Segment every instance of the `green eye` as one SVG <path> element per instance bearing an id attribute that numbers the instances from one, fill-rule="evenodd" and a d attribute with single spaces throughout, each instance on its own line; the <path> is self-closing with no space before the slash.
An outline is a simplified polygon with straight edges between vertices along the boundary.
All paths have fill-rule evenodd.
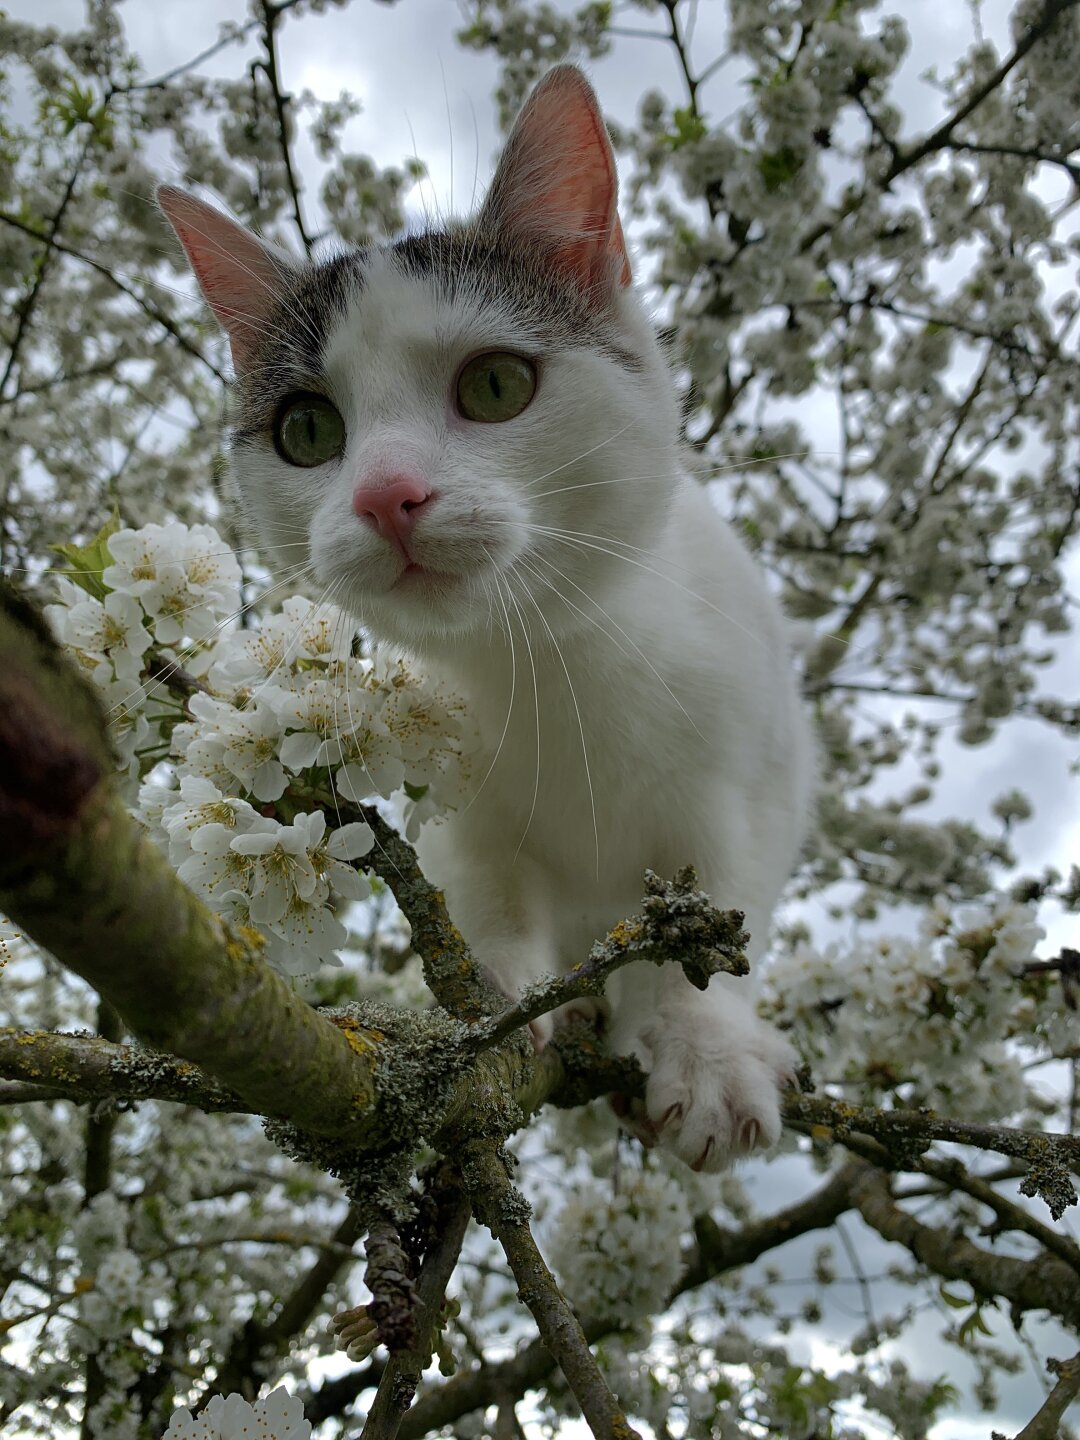
<path id="1" fill-rule="evenodd" d="M 345 442 L 345 427 L 342 417 L 330 401 L 319 395 L 302 393 L 288 397 L 280 407 L 274 429 L 274 442 L 279 454 L 291 465 L 310 468 L 327 462 L 341 453 Z"/>
<path id="2" fill-rule="evenodd" d="M 465 364 L 459 375 L 457 385 L 457 402 L 460 413 L 470 420 L 481 422 L 501 422 L 514 418 L 526 408 L 535 393 L 537 379 L 535 366 L 522 356 L 501 352 L 492 352 L 475 357 Z"/>

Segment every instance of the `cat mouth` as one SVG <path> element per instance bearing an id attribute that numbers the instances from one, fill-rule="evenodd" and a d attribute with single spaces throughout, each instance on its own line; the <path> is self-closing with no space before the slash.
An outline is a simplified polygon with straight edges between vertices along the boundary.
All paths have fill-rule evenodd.
<path id="1" fill-rule="evenodd" d="M 397 589 L 404 586 L 413 587 L 443 587 L 458 584 L 462 578 L 460 575 L 438 570 L 411 560 L 403 569 L 398 578 L 390 588 Z"/>

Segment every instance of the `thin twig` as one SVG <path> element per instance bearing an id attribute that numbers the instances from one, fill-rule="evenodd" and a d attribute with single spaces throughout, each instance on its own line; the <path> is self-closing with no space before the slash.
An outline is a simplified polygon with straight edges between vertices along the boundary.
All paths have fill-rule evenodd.
<path id="1" fill-rule="evenodd" d="M 1057 1383 L 1033 1418 L 1015 1438 L 1015 1440 L 1058 1440 L 1060 1424 L 1070 1406 L 1080 1392 L 1080 1353 L 1067 1361 L 1059 1362 L 1052 1359 L 1047 1362 L 1047 1368 L 1058 1377 Z M 998 1432 L 994 1432 L 991 1440 L 1006 1440 Z"/>
<path id="2" fill-rule="evenodd" d="M 279 143 L 296 225 L 306 253 L 310 253 L 314 241 L 306 229 L 301 206 L 300 190 L 293 163 L 288 109 L 292 99 L 282 89 L 278 65 L 276 43 L 276 28 L 283 10 L 265 0 L 261 0 L 260 7 L 263 19 L 263 36 L 266 54 L 260 66 L 268 81 L 276 116 Z"/>
<path id="3" fill-rule="evenodd" d="M 519 1297 L 532 1314 L 544 1344 L 559 1365 L 593 1435 L 599 1440 L 630 1440 L 640 1434 L 629 1425 L 595 1360 L 577 1317 L 566 1300 L 537 1247 L 528 1222 L 529 1204 L 508 1178 L 506 1157 L 489 1141 L 479 1140 L 468 1146 L 462 1171 L 478 1219 L 487 1227 L 502 1246 L 517 1284 Z"/>
<path id="4" fill-rule="evenodd" d="M 516 1029 L 562 1005 L 585 996 L 599 996 L 612 972 L 635 961 L 680 965 L 695 988 L 704 989 L 712 975 L 723 972 L 742 976 L 749 972 L 743 949 L 750 939 L 742 927 L 744 917 L 741 911 L 718 912 L 704 893 L 697 889 L 696 873 L 688 866 L 669 883 L 647 870 L 642 913 L 615 926 L 604 940 L 595 943 L 588 957 L 562 976 L 543 979 L 527 989 L 519 1001 L 492 1019 L 476 1027 L 469 1038 L 469 1046 L 477 1051 L 493 1047 Z"/>

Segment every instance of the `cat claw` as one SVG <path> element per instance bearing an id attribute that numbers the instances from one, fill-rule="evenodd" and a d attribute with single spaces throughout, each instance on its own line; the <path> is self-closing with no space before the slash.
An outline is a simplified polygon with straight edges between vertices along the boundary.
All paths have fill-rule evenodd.
<path id="1" fill-rule="evenodd" d="M 693 1171 L 699 1173 L 708 1168 L 708 1162 L 715 1145 L 715 1136 L 710 1135 L 704 1150 L 697 1160 L 690 1167 Z"/>
<path id="2" fill-rule="evenodd" d="M 761 1126 L 759 1121 L 752 1117 L 743 1121 L 739 1134 L 740 1146 L 743 1153 L 748 1154 L 759 1146 L 761 1135 Z"/>
<path id="3" fill-rule="evenodd" d="M 631 1112 L 632 1128 L 643 1140 L 646 1127 L 650 1140 L 675 1154 L 697 1173 L 715 1173 L 735 1160 L 776 1144 L 781 1132 L 780 1096 L 794 1070 L 794 1056 L 787 1041 L 755 1019 L 741 1026 L 714 1017 L 708 1026 L 688 1024 L 678 1037 L 653 1025 L 644 1037 L 653 1054 L 643 1114 Z"/>

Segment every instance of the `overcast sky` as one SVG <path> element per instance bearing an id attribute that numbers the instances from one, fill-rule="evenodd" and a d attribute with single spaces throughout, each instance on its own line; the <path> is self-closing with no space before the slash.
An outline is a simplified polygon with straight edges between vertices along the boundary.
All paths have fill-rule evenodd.
<path id="1" fill-rule="evenodd" d="M 487 178 L 499 139 L 493 100 L 496 65 L 490 57 L 460 50 L 452 38 L 463 17 L 457 0 L 401 0 L 393 5 L 355 0 L 346 8 L 283 24 L 280 60 L 286 86 L 295 93 L 307 89 L 326 99 L 348 90 L 361 100 L 364 111 L 347 127 L 346 148 L 367 152 L 380 164 L 397 164 L 416 153 L 428 166 L 430 181 L 410 203 L 415 216 L 427 205 L 442 211 L 468 209 Z M 1037 819 L 1015 837 L 1026 866 L 1080 860 L 1080 812 L 1077 781 L 1068 771 L 1078 752 L 1037 722 L 1018 721 L 988 747 L 946 752 L 946 775 L 935 810 L 987 823 L 991 799 L 1016 785 L 1033 794 Z M 119 13 L 149 75 L 164 73 L 214 42 L 221 21 L 246 19 L 244 0 L 128 0 Z M 920 77 L 932 63 L 946 69 L 972 38 L 972 7 L 964 0 L 895 0 L 884 8 L 901 12 L 912 30 L 913 49 L 902 70 L 897 95 L 914 131 L 932 126 L 941 101 Z M 625 39 L 590 69 L 605 109 L 614 120 L 631 121 L 643 90 L 657 85 L 680 96 L 678 67 L 669 46 L 645 39 Z M 766 1210 L 806 1189 L 805 1167 L 794 1160 L 746 1171 Z M 691 48 L 699 69 L 723 49 L 725 0 L 699 0 Z M 994 1425 L 1011 1434 L 1029 1420 L 1040 1394 L 1029 1369 L 1019 1379 L 1003 1381 L 1003 1405 Z M 919 1374 L 928 1376 L 958 1365 L 955 1352 L 941 1349 L 935 1317 L 901 1347 Z M 6 9 L 17 18 L 74 28 L 83 14 L 81 0 L 7 0 Z M 723 67 L 701 97 L 712 115 L 726 116 L 745 99 L 734 67 Z M 1080 646 L 1071 638 L 1043 687 L 1049 692 L 1079 699 Z M 967 1421 L 953 1417 L 934 1432 L 938 1440 L 987 1440 L 988 1418 L 974 1415 Z M 868 1272 L 877 1273 L 888 1263 L 888 1249 L 854 1220 L 850 1224 Z M 836 1311 L 835 1324 L 820 1328 L 804 1358 L 827 1362 L 830 1336 L 839 1341 L 857 1324 Z M 1004 45 L 1010 6 L 1000 0 L 984 0 L 978 8 L 985 33 Z M 242 66 L 237 49 L 230 48 L 206 64 L 206 73 L 236 75 Z M 813 1244 L 806 1241 L 787 1263 L 789 1277 L 809 1274 Z M 1075 923 L 1055 922 L 1048 944 L 1077 943 Z M 895 1286 L 875 1291 L 881 1314 L 899 1302 Z M 318 168 L 310 145 L 300 145 L 301 166 L 314 177 Z M 313 185 L 305 201 L 309 216 L 318 221 Z M 634 13 L 626 22 L 642 27 L 660 22 Z M 1038 1348 L 1063 1355 L 1065 1348 L 1046 1339 Z M 1073 558 L 1074 593 L 1080 589 L 1080 560 Z M 554 0 L 560 10 L 575 8 L 565 0 Z"/>

